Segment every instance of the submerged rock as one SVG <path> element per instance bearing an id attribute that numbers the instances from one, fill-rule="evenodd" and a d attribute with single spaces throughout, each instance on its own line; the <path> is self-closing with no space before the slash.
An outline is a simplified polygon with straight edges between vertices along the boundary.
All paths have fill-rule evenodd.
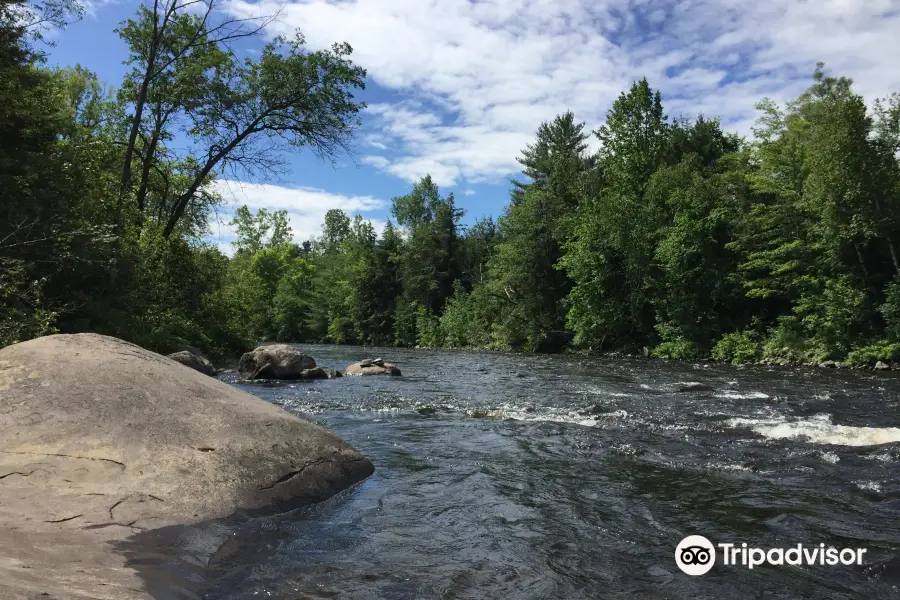
<path id="1" fill-rule="evenodd" d="M 217 371 L 210 361 L 204 357 L 195 354 L 186 350 L 167 355 L 172 360 L 206 375 L 214 377 L 217 375 Z"/>
<path id="2" fill-rule="evenodd" d="M 328 379 L 329 376 L 327 371 L 319 367 L 315 367 L 315 368 L 303 370 L 297 374 L 296 379 Z"/>
<path id="3" fill-rule="evenodd" d="M 243 379 L 249 380 L 264 379 L 278 379 L 283 380 L 306 379 L 321 377 L 328 377 L 311 372 L 318 367 L 313 358 L 287 344 L 274 344 L 258 347 L 252 351 L 242 355 L 239 365 L 239 371 Z"/>
<path id="4" fill-rule="evenodd" d="M 593 416 L 605 414 L 613 412 L 617 409 L 612 406 L 607 406 L 600 404 L 596 404 L 591 407 L 587 409 L 580 411 L 581 416 Z"/>
<path id="5" fill-rule="evenodd" d="M 344 370 L 344 375 L 349 376 L 387 375 L 396 376 L 401 376 L 400 369 L 391 363 L 387 363 L 380 359 L 374 359 L 380 361 L 380 364 L 376 364 L 374 360 L 365 360 L 350 365 Z"/>
<path id="6" fill-rule="evenodd" d="M 706 384 L 699 382 L 681 382 L 676 385 L 676 391 L 680 392 L 712 391 L 712 387 Z"/>
<path id="7" fill-rule="evenodd" d="M 152 558 L 117 549 L 138 533 L 172 525 L 186 525 L 230 515 L 241 509 L 259 515 L 287 510 L 324 499 L 369 476 L 374 470 L 371 462 L 331 432 L 204 374 L 180 367 L 164 357 L 118 339 L 91 334 L 48 336 L 0 349 L 0 523 L 0 598 L 149 598 L 145 585 L 135 570 Z"/>

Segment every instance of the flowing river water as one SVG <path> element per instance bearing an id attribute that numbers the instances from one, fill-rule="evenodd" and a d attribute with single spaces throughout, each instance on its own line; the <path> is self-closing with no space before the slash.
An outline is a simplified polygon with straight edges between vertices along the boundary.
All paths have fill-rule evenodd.
<path id="1" fill-rule="evenodd" d="M 362 358 L 380 355 L 402 368 L 403 377 L 351 377 L 324 381 L 238 384 L 233 373 L 220 378 L 337 432 L 374 462 L 377 471 L 369 480 L 320 505 L 243 526 L 205 563 L 201 599 L 230 600 L 246 598 L 439 599 L 832 599 L 900 599 L 900 376 L 889 374 L 813 369 L 803 370 L 561 356 L 539 356 L 302 345 L 322 366 L 340 368 Z M 716 566 L 706 576 L 683 575 L 674 562 L 675 545 L 689 534 L 762 548 L 829 545 L 867 549 L 862 566 Z"/>

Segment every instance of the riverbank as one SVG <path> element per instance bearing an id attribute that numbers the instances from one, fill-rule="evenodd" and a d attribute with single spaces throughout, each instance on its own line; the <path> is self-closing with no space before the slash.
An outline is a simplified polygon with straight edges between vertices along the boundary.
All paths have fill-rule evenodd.
<path id="1" fill-rule="evenodd" d="M 743 362 L 730 360 L 718 360 L 710 356 L 695 358 L 686 357 L 676 358 L 658 355 L 648 347 L 629 347 L 617 350 L 599 351 L 570 348 L 558 353 L 503 350 L 484 347 L 477 348 L 417 347 L 394 347 L 398 350 L 424 350 L 454 352 L 473 352 L 489 354 L 510 354 L 528 356 L 542 356 L 565 355 L 614 359 L 639 360 L 654 360 L 690 363 L 702 363 L 741 366 L 749 365 L 760 366 L 774 366 L 796 368 L 804 368 L 841 369 L 884 372 L 891 371 L 900 371 L 900 360 L 891 362 L 877 359 L 866 362 L 849 362 L 837 360 L 814 360 L 802 358 L 786 348 L 783 352 L 784 356 L 767 358 Z M 235 370 L 240 357 L 227 355 L 210 358 L 220 370 Z M 302 342 L 290 342 L 302 347 L 313 345 L 329 347 L 329 344 Z M 260 342 L 260 345 L 279 343 L 284 342 Z"/>
<path id="2" fill-rule="evenodd" d="M 635 354 L 622 351 L 613 351 L 598 353 L 592 353 L 572 351 L 571 354 L 587 356 L 599 356 L 612 359 L 645 360 L 653 360 L 708 363 L 712 364 L 742 366 L 750 365 L 757 366 L 777 366 L 794 368 L 813 367 L 825 369 L 844 369 L 866 371 L 892 371 L 900 370 L 900 363 L 889 364 L 882 361 L 877 361 L 871 365 L 849 364 L 845 362 L 832 360 L 816 361 L 782 358 L 774 358 L 745 362 L 719 361 L 710 357 L 691 359 L 674 359 L 650 355 Z"/>

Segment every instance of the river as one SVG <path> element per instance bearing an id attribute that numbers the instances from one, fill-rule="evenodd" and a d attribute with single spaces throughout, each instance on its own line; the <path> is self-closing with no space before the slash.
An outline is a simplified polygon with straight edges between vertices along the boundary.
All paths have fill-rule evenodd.
<path id="1" fill-rule="evenodd" d="M 900 378 L 893 374 L 813 369 L 801 370 L 583 357 L 410 350 L 303 345 L 321 366 L 339 368 L 362 358 L 380 355 L 402 368 L 402 378 L 370 377 L 288 383 L 238 384 L 233 373 L 220 378 L 335 431 L 373 461 L 377 472 L 362 484 L 322 504 L 244 527 L 208 562 L 203 598 L 229 600 L 242 598 L 443 599 L 815 599 L 900 599 Z M 770 548 L 803 545 L 868 549 L 861 566 L 715 566 L 706 576 L 683 575 L 673 560 L 676 544 L 688 534 L 702 534 L 714 542 Z"/>

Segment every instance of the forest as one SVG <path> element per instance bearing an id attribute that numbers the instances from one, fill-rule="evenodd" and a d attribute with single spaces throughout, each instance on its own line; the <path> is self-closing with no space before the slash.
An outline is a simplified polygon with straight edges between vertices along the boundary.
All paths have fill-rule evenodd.
<path id="1" fill-rule="evenodd" d="M 129 74 L 113 88 L 85 67 L 49 68 L 42 50 L 45 26 L 63 26 L 80 8 L 70 2 L 29 3 L 0 0 L 0 347 L 51 332 L 109 334 L 164 353 L 189 344 L 215 355 L 235 354 L 262 340 L 538 352 L 648 351 L 661 358 L 804 363 L 837 360 L 862 367 L 900 358 L 900 96 L 867 99 L 854 92 L 851 80 L 815 66 L 807 91 L 783 106 L 761 98 L 752 137 L 727 133 L 713 115 L 671 119 L 664 110 L 662 93 L 640 78 L 614 101 L 602 126 L 591 132 L 571 112 L 547 116 L 518 158 L 521 167 L 502 215 L 463 226 L 463 210 L 427 176 L 392 203 L 391 220 L 381 232 L 360 217 L 332 209 L 314 240 L 294 240 L 285 212 L 238 208 L 232 223 L 238 235 L 231 258 L 206 240 L 211 217 L 224 203 L 210 185 L 218 175 L 267 177 L 282 168 L 285 152 L 312 152 L 326 160 L 350 149 L 366 105 L 358 99 L 367 72 L 353 62 L 351 45 L 341 42 L 326 50 L 309 50 L 301 34 L 273 39 L 255 59 L 238 59 L 232 46 L 261 32 L 265 24 L 217 17 L 211 1 L 189 10 L 175 0 L 143 6 L 116 31 L 128 48 Z M 174 139 L 190 139 L 190 151 L 176 150 Z M 592 136 L 600 150 L 588 151 Z"/>

